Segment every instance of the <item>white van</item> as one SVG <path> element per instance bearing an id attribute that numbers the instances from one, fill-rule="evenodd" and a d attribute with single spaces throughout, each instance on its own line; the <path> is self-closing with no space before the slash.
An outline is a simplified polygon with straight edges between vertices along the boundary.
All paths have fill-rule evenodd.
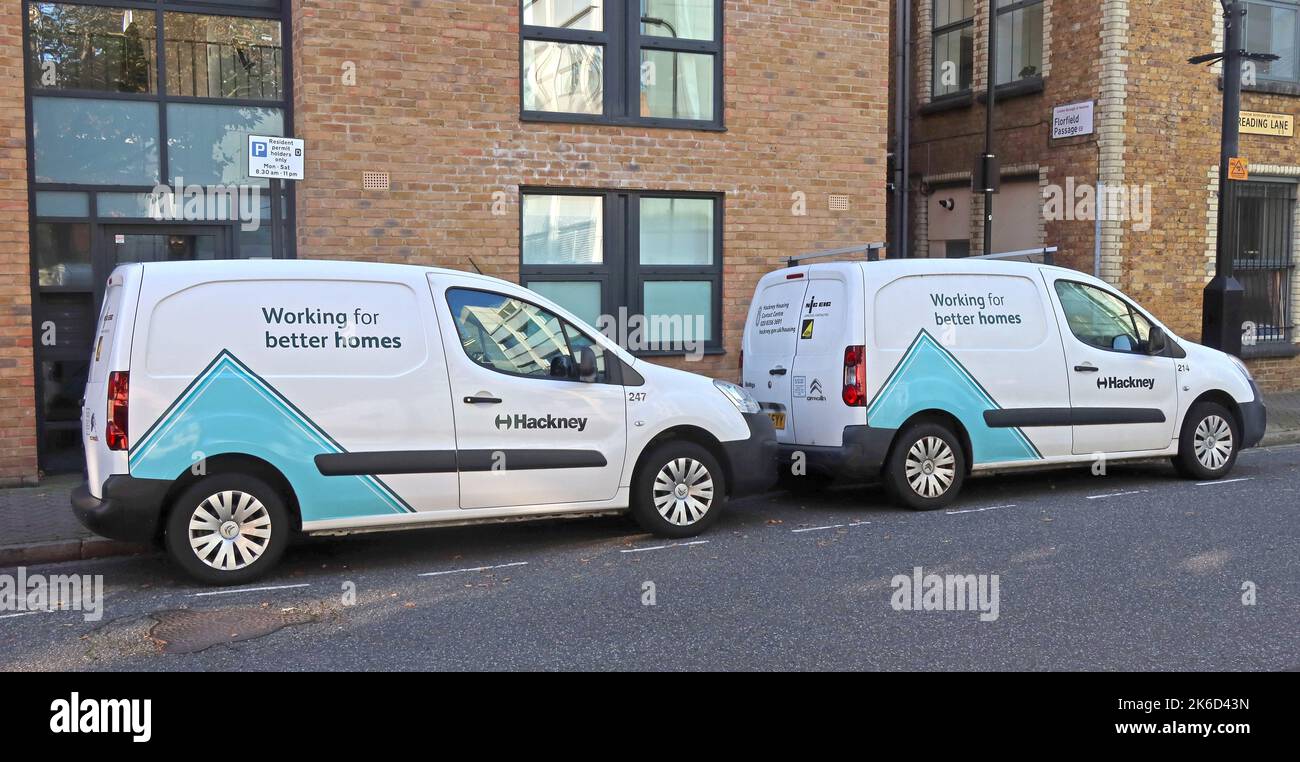
<path id="1" fill-rule="evenodd" d="M 82 412 L 88 481 L 72 498 L 81 522 L 97 533 L 122 540 L 161 540 L 178 564 L 204 582 L 231 584 L 249 581 L 275 564 L 292 532 L 335 533 L 630 511 L 646 530 L 668 537 L 694 536 L 716 520 L 727 496 L 767 488 L 774 477 L 775 441 L 770 420 L 742 387 L 640 361 L 559 306 L 515 284 L 484 276 L 414 266 L 314 261 L 255 261 L 133 264 L 116 268 L 107 285 Z"/>
<path id="2" fill-rule="evenodd" d="M 756 288 L 743 339 L 743 383 L 774 420 L 786 475 L 797 465 L 808 472 L 869 479 L 880 477 L 899 502 L 914 509 L 934 509 L 955 499 L 967 474 L 1054 465 L 1170 456 L 1182 474 L 1199 479 L 1219 479 L 1231 470 L 1240 449 L 1258 444 L 1265 430 L 1266 413 L 1259 391 L 1244 365 L 1234 357 L 1180 338 L 1110 285 L 1078 272 L 1034 263 L 977 259 L 959 260 L 910 259 L 799 264 L 765 275 Z"/>

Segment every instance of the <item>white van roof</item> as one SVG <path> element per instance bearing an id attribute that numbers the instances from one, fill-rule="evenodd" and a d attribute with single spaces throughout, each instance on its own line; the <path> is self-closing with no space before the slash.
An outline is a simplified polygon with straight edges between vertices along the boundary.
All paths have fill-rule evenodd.
<path id="1" fill-rule="evenodd" d="M 910 258 L 872 261 L 836 261 L 811 263 L 775 271 L 764 277 L 782 277 L 794 272 L 820 272 L 861 270 L 870 282 L 890 281 L 900 277 L 924 274 L 989 274 L 1031 276 L 1044 272 L 1108 288 L 1112 287 L 1088 274 L 1076 270 L 1034 262 L 973 258 L 950 259 L 932 258 Z"/>
<path id="2" fill-rule="evenodd" d="M 356 279 L 361 280 L 380 278 L 404 279 L 416 274 L 432 273 L 481 280 L 486 283 L 503 284 L 518 287 L 516 283 L 476 273 L 437 267 L 392 263 L 299 259 L 237 259 L 233 260 L 198 260 L 171 262 L 154 262 L 122 265 L 118 268 L 125 271 L 138 270 L 152 275 L 193 281 L 234 278 L 302 278 L 311 276 L 342 280 Z"/>

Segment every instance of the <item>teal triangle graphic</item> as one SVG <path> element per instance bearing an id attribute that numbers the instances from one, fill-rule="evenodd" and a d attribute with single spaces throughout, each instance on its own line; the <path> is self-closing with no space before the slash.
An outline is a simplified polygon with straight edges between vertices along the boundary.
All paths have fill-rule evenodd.
<path id="1" fill-rule="evenodd" d="M 898 428 L 915 414 L 928 410 L 943 410 L 960 420 L 970 437 L 973 460 L 975 464 L 1041 459 L 1041 454 L 1019 428 L 989 428 L 983 417 L 984 411 L 1002 408 L 952 354 L 935 340 L 928 332 L 922 330 L 868 408 L 868 422 L 873 427 Z"/>
<path id="2" fill-rule="evenodd" d="M 233 453 L 250 455 L 266 461 L 280 470 L 295 490 L 304 522 L 412 512 L 411 508 L 386 485 L 373 476 L 322 476 L 313 461 L 317 454 L 346 451 L 283 396 L 225 350 L 193 382 L 129 452 L 129 470 L 133 477 L 174 480 L 191 468 L 196 458 Z"/>

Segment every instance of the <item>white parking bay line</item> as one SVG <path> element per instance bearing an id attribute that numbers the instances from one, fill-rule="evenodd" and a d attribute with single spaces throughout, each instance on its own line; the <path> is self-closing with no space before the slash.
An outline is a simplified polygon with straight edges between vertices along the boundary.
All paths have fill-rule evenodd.
<path id="1" fill-rule="evenodd" d="M 1087 499 L 1091 500 L 1134 495 L 1148 493 L 1150 490 L 1136 490 L 1132 491 L 1129 491 L 1086 496 Z"/>
<path id="2" fill-rule="evenodd" d="M 459 569 L 433 572 L 423 573 L 416 575 L 422 577 L 430 577 L 492 570 L 517 567 L 528 565 L 530 562 L 516 562 L 512 563 Z"/>
<path id="3" fill-rule="evenodd" d="M 991 511 L 1000 509 L 1017 507 L 1016 504 L 1009 504 L 1007 505 L 992 506 L 980 508 L 951 511 L 946 512 L 946 515 L 956 515 Z"/>
<path id="4" fill-rule="evenodd" d="M 830 525 L 804 528 L 794 529 L 791 530 L 792 533 L 801 533 L 832 530 L 847 527 L 843 524 L 838 524 L 834 525 Z"/>
<path id="5" fill-rule="evenodd" d="M 251 588 L 242 588 L 194 593 L 189 597 L 201 597 L 251 592 L 258 592 L 298 588 L 309 587 L 310 583 L 299 584 L 257 587 Z"/>
<path id="6" fill-rule="evenodd" d="M 711 541 L 705 540 L 696 541 L 681 543 L 674 543 L 665 545 L 645 547 L 643 548 L 621 549 L 620 552 L 625 554 L 646 552 L 673 548 L 693 546 L 707 544 Z"/>
<path id="7" fill-rule="evenodd" d="M 1196 483 L 1196 486 L 1200 487 L 1209 486 L 1213 486 L 1227 484 L 1249 481 L 1253 480 L 1253 477 L 1243 477 L 1239 478 Z"/>
<path id="8" fill-rule="evenodd" d="M 49 613 L 48 611 L 42 610 L 36 610 L 34 611 L 30 611 L 12 614 L 0 615 L 0 619 L 6 619 L 27 616 L 42 613 Z"/>

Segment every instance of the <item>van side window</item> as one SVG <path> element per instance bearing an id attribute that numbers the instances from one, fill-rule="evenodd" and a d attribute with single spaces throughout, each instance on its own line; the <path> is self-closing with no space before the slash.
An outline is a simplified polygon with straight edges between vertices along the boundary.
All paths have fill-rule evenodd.
<path id="1" fill-rule="evenodd" d="M 1055 284 L 1056 291 L 1071 331 L 1082 343 L 1104 350 L 1146 354 L 1152 324 L 1125 301 L 1104 290 L 1077 282 L 1058 280 Z"/>
<path id="2" fill-rule="evenodd" d="M 476 364 L 511 374 L 547 378 L 553 376 L 552 364 L 560 358 L 570 356 L 562 320 L 557 316 L 533 304 L 499 294 L 467 289 L 449 289 L 447 298 L 464 351 Z"/>

